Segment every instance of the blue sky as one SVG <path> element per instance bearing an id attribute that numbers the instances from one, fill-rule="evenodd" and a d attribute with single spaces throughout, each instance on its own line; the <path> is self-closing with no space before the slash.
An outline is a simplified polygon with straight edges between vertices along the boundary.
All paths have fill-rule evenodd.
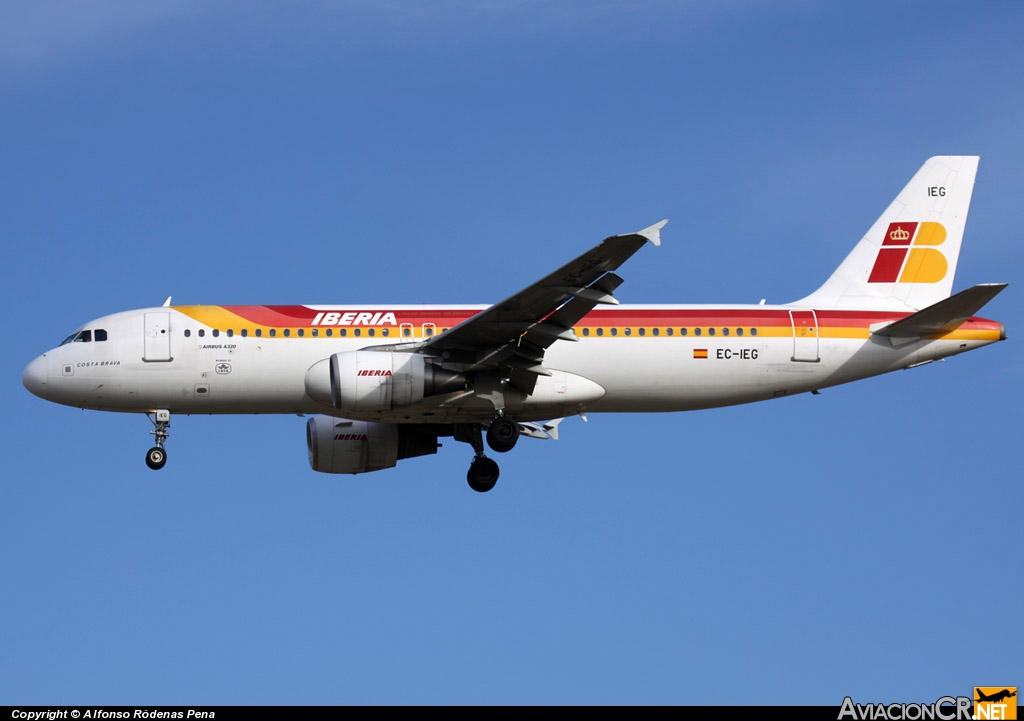
<path id="1" fill-rule="evenodd" d="M 37 2 L 0 9 L 0 238 L 8 332 L 3 360 L 3 523 L 0 527 L 0 704 L 822 704 L 931 701 L 982 685 L 1022 685 L 1021 560 L 1022 303 L 1024 5 L 1016 2 L 459 2 Z M 502 460 L 501 481 L 488 495 L 467 489 L 468 446 L 447 440 L 440 452 L 373 475 L 334 477 L 309 470 L 300 417 L 176 417 L 165 470 L 156 475 L 143 465 L 151 428 L 145 417 L 80 411 L 43 402 L 21 387 L 21 367 L 87 320 L 120 310 L 175 303 L 488 303 L 503 299 L 604 238 L 669 218 L 661 248 L 646 247 L 621 269 L 623 303 L 788 302 L 818 287 L 928 156 L 978 153 L 982 158 L 954 290 L 983 282 L 1012 283 L 982 314 L 1005 322 L 1011 340 L 941 363 L 772 403 L 685 414 L 568 418 L 556 443 L 525 440 Z"/>

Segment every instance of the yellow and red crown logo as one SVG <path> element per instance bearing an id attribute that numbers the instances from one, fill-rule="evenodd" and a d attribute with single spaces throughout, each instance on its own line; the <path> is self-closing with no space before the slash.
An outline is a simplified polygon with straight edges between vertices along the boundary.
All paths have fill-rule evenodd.
<path id="1" fill-rule="evenodd" d="M 897 242 L 907 241 L 910 237 L 910 232 L 899 226 L 896 227 L 896 228 L 890 231 L 889 236 L 890 240 Z"/>

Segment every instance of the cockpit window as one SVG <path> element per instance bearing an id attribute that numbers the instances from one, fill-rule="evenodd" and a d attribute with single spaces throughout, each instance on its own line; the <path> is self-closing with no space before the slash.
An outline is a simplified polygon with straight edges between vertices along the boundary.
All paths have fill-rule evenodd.
<path id="1" fill-rule="evenodd" d="M 67 337 L 61 344 L 62 345 L 73 342 L 92 342 L 92 330 L 81 330 Z"/>
<path id="2" fill-rule="evenodd" d="M 92 330 L 85 330 L 77 331 L 63 340 L 60 345 L 63 345 L 74 342 L 90 342 L 94 340 L 98 342 L 106 341 L 108 337 L 106 329 L 96 329 L 94 333 Z"/>

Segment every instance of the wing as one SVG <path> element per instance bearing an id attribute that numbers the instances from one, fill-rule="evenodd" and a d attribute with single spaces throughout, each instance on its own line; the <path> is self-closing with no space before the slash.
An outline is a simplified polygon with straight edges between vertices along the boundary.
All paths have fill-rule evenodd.
<path id="1" fill-rule="evenodd" d="M 572 327 L 598 304 L 618 304 L 612 293 L 624 280 L 613 272 L 649 241 L 660 246 L 660 230 L 668 221 L 664 220 L 635 233 L 608 237 L 598 245 L 537 282 L 422 344 L 416 350 L 423 353 L 444 358 L 446 365 L 458 364 L 464 372 L 472 373 L 490 369 L 506 369 L 509 382 L 527 393 L 532 392 L 538 375 L 551 375 L 543 366 L 544 351 L 558 340 L 577 341 Z"/>

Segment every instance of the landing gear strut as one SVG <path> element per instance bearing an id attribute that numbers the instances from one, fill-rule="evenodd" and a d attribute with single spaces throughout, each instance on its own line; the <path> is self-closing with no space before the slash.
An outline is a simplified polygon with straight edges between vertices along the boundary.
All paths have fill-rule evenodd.
<path id="1" fill-rule="evenodd" d="M 499 468 L 496 462 L 484 455 L 484 448 L 482 428 L 482 424 L 458 424 L 455 429 L 455 440 L 470 443 L 476 454 L 467 474 L 467 481 L 472 490 L 482 493 L 489 491 L 495 486 L 499 476 Z"/>
<path id="2" fill-rule="evenodd" d="M 161 409 L 151 413 L 147 413 L 147 416 L 154 425 L 154 429 L 150 433 L 155 436 L 155 446 L 147 451 L 146 458 L 146 465 L 153 470 L 159 470 L 166 464 L 167 454 L 164 448 L 164 444 L 169 436 L 170 414 L 168 410 Z"/>

